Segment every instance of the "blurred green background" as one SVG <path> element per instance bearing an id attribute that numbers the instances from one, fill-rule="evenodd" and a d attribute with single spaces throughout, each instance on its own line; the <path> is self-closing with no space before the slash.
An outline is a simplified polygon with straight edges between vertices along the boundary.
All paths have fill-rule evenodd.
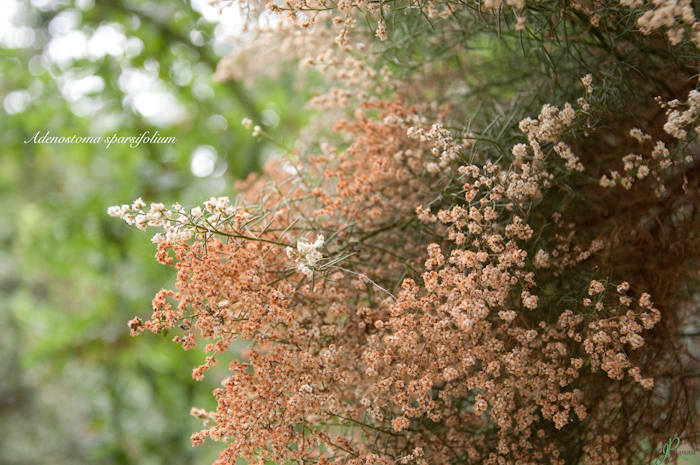
<path id="1" fill-rule="evenodd" d="M 239 123 L 248 116 L 282 141 L 298 131 L 306 115 L 299 111 L 308 96 L 292 91 L 292 74 L 248 88 L 236 82 L 215 83 L 210 80 L 219 59 L 244 39 L 235 9 L 220 14 L 203 2 L 186 1 L 0 0 L 0 464 L 202 464 L 214 462 L 221 444 L 192 447 L 188 437 L 203 426 L 188 414 L 191 406 L 215 408 L 211 392 L 226 375 L 225 364 L 200 384 L 191 379 L 191 368 L 204 362 L 203 352 L 185 352 L 176 344 L 151 334 L 130 338 L 126 322 L 135 316 L 149 317 L 151 297 L 162 287 L 174 286 L 173 272 L 156 264 L 151 236 L 106 215 L 106 208 L 142 197 L 145 201 L 194 206 L 213 196 L 234 195 L 232 181 L 254 172 L 275 149 L 252 137 Z M 55 136 L 133 136 L 157 130 L 161 135 L 178 137 L 174 144 L 142 144 L 134 149 L 125 144 L 24 144 L 38 132 Z"/>

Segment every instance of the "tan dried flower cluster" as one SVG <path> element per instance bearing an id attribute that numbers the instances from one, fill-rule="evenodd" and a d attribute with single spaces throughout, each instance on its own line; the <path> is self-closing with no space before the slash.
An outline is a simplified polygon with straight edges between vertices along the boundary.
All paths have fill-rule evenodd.
<path id="1" fill-rule="evenodd" d="M 683 377 L 693 367 L 676 334 L 683 325 L 668 296 L 681 287 L 649 278 L 640 257 L 655 257 L 657 237 L 679 236 L 657 261 L 667 277 L 683 266 L 666 262 L 697 246 L 691 198 L 697 191 L 696 119 L 700 114 L 700 94 L 679 84 L 667 84 L 688 103 L 664 97 L 667 118 L 661 123 L 653 96 L 634 117 L 616 113 L 614 103 L 635 108 L 611 81 L 623 51 L 651 48 L 659 57 L 668 52 L 656 29 L 687 15 L 686 3 L 621 4 L 636 11 L 622 24 L 620 5 L 594 1 L 554 14 L 523 2 L 335 2 L 292 0 L 266 7 L 303 26 L 301 33 L 284 22 L 219 67 L 219 78 L 244 77 L 235 68 L 266 41 L 283 45 L 300 64 L 322 72 L 328 85 L 309 103 L 323 115 L 286 158 L 269 160 L 264 174 L 239 185 L 239 199 L 215 198 L 193 209 L 135 202 L 108 211 L 139 228 L 159 227 L 157 261 L 177 269 L 176 289 L 162 291 L 154 298 L 152 318 L 128 322 L 132 333 L 174 331 L 183 349 L 202 348 L 207 355 L 192 374 L 197 380 L 221 360 L 227 362 L 230 375 L 215 392 L 216 411 L 192 410 L 206 428 L 191 437 L 195 446 L 209 439 L 227 444 L 217 464 L 233 464 L 239 458 L 255 461 L 366 464 L 621 464 L 654 457 L 654 445 L 680 428 L 689 439 L 698 414 L 690 399 L 674 400 L 674 393 L 699 391 Z M 500 98 L 495 75 L 473 70 L 498 61 L 469 48 L 497 29 L 520 39 L 519 47 L 547 63 L 509 81 L 519 91 Z M 595 30 L 616 26 L 621 38 L 620 50 L 590 44 L 605 38 Z M 580 69 L 568 70 L 569 48 L 581 45 Z M 608 195 L 619 182 L 630 195 L 610 201 Z M 360 32 L 358 12 L 366 14 L 372 30 Z M 238 338 L 250 343 L 241 355 L 230 348 Z M 648 196 L 648 178 L 654 178 L 657 196 Z M 650 39 L 628 27 L 632 18 Z M 417 29 L 418 20 L 434 21 L 429 29 Z M 640 86 L 641 100 L 657 90 Z M 558 41 L 570 25 L 577 35 Z M 521 66 L 537 61 L 525 53 Z M 423 53 L 437 61 L 418 63 Z M 632 154 L 628 142 L 645 148 Z M 656 80 L 667 71 L 649 70 Z M 649 232 L 658 221 L 662 231 Z"/>
<path id="2" fill-rule="evenodd" d="M 621 175 L 618 171 L 610 170 L 610 177 L 603 175 L 600 179 L 599 183 L 602 187 L 611 188 L 616 186 L 618 182 L 626 189 L 630 189 L 636 180 L 640 180 L 650 176 L 654 178 L 656 182 L 655 192 L 658 197 L 665 193 L 666 187 L 662 179 L 662 172 L 672 167 L 677 167 L 684 164 L 689 165 L 698 161 L 698 155 L 683 150 L 669 151 L 665 142 L 658 139 L 654 144 L 649 157 L 645 159 L 641 154 L 630 153 L 622 158 L 625 174 Z M 700 115 L 700 91 L 690 90 L 687 103 L 682 103 L 676 99 L 666 103 L 661 102 L 660 98 L 656 99 L 666 111 L 667 120 L 663 127 L 665 133 L 680 141 L 687 141 L 689 129 L 695 133 L 694 137 L 700 134 L 700 128 L 697 124 L 697 120 Z M 640 129 L 635 127 L 630 130 L 630 136 L 642 144 L 648 141 L 653 143 L 651 135 L 643 133 Z M 678 109 L 686 107 L 684 111 Z"/>
<path id="3" fill-rule="evenodd" d="M 686 30 L 692 30 L 691 39 L 697 47 L 700 47 L 700 33 L 697 32 L 700 27 L 700 22 L 696 22 L 696 17 L 690 0 L 674 0 L 670 1 L 666 0 L 657 0 L 646 5 L 640 0 L 620 0 L 620 4 L 628 7 L 646 10 L 642 16 L 637 19 L 637 25 L 644 34 L 649 34 L 653 31 L 662 27 L 666 28 L 666 34 L 671 45 L 677 45 L 683 40 Z"/>
<path id="4" fill-rule="evenodd" d="M 585 319 L 564 308 L 558 320 L 538 320 L 537 276 L 528 267 L 549 265 L 545 250 L 532 257 L 520 246 L 532 238 L 533 230 L 519 215 L 549 183 L 525 163 L 513 173 L 494 163 L 460 165 L 461 199 L 435 213 L 415 204 L 430 193 L 421 183 L 454 185 L 450 180 L 437 179 L 423 159 L 437 156 L 425 144 L 443 149 L 442 162 L 453 164 L 463 155 L 450 133 L 437 124 L 427 131 L 417 126 L 422 120 L 401 105 L 378 102 L 369 107 L 383 110 L 375 121 L 357 112 L 357 122 L 341 122 L 336 129 L 355 134 L 355 142 L 342 154 L 310 156 L 308 173 L 287 182 L 296 184 L 283 195 L 269 195 L 255 208 L 232 208 L 224 198 L 207 202 L 208 217 L 197 210 L 189 215 L 182 213 L 178 225 L 189 224 L 194 243 L 161 239 L 157 260 L 178 269 L 177 291 L 162 291 L 155 299 L 151 321 L 132 320 L 131 329 L 158 332 L 180 325 L 187 334 L 174 338 L 186 349 L 194 347 L 197 337 L 208 341 L 206 362 L 192 373 L 199 380 L 237 338 L 255 341 L 259 348 L 249 352 L 249 362 L 230 362 L 232 375 L 216 393 L 219 408 L 206 417 L 214 425 L 191 438 L 196 445 L 208 437 L 229 442 L 220 463 L 232 463 L 238 457 L 269 460 L 349 460 L 353 463 L 395 463 L 387 448 L 420 448 L 430 464 L 456 461 L 455 449 L 496 464 L 500 457 L 528 457 L 530 461 L 542 460 L 546 449 L 553 455 L 557 446 L 538 434 L 549 421 L 558 431 L 575 419 L 586 419 L 585 392 L 575 386 L 587 354 L 592 372 L 601 367 L 612 379 L 622 379 L 625 369 L 647 389 L 654 385 L 620 351 L 624 343 L 637 350 L 643 343 L 641 320 L 648 331 L 659 320 L 659 311 L 623 314 L 617 320 L 596 315 L 580 326 Z M 301 198 L 308 180 L 322 168 L 326 181 L 311 192 L 321 207 L 304 219 L 313 206 L 289 205 L 286 199 Z M 441 243 L 433 243 L 420 252 L 423 233 L 408 233 L 398 242 L 394 235 L 414 222 L 418 217 Z M 330 238 L 283 247 L 290 236 L 309 228 L 329 233 Z M 424 270 L 418 285 L 412 278 L 404 278 L 397 296 L 380 284 L 396 281 L 407 267 Z M 369 450 L 358 437 L 367 428 L 378 432 L 376 449 Z M 350 432 L 335 438 L 323 427 L 347 424 Z M 473 431 L 489 429 L 497 445 L 494 449 Z M 542 140 L 544 131 L 528 120 L 523 125 Z M 599 295 L 605 287 L 594 281 L 590 290 Z M 405 463 L 416 458 L 414 451 L 398 457 Z M 421 430 L 424 417 L 433 426 Z M 421 435 L 404 436 L 406 431 L 421 431 Z"/>

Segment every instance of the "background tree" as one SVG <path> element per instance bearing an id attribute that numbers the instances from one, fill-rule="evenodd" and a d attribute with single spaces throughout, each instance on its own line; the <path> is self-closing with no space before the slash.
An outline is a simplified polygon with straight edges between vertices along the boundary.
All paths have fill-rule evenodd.
<path id="1" fill-rule="evenodd" d="M 181 367 L 196 364 L 196 358 L 169 345 L 155 346 L 129 337 L 125 322 L 148 307 L 152 294 L 174 277 L 154 264 L 149 236 L 131 234 L 127 227 L 105 218 L 105 207 L 136 195 L 191 204 L 205 195 L 227 191 L 234 180 L 256 170 L 276 147 L 254 141 L 239 123 L 245 115 L 283 135 L 300 125 L 304 113 L 288 111 L 302 97 L 280 85 L 248 90 L 236 82 L 217 84 L 210 79 L 219 59 L 231 46 L 223 37 L 235 27 L 209 8 L 204 17 L 187 2 L 36 2 L 4 1 L 0 28 L 0 147 L 0 201 L 2 208 L 0 223 L 0 317 L 3 327 L 0 350 L 0 464 L 157 463 L 203 463 L 213 456 L 212 448 L 193 450 L 187 438 L 198 422 L 187 415 L 190 405 L 212 403 Z M 133 136 L 157 130 L 161 135 L 178 137 L 176 144 L 144 144 L 132 149 L 127 144 L 25 144 L 38 132 L 58 136 Z"/>

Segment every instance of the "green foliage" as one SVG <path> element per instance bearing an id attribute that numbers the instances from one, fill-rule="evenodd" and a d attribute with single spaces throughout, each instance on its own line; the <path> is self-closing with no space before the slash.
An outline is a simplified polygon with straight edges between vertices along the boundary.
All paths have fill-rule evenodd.
<path id="1" fill-rule="evenodd" d="M 106 217 L 106 207 L 142 196 L 148 201 L 192 203 L 231 188 L 232 181 L 260 169 L 262 159 L 274 149 L 253 139 L 239 124 L 245 115 L 261 122 L 260 112 L 269 107 L 281 112 L 286 125 L 274 131 L 281 139 L 294 132 L 306 115 L 292 110 L 295 98 L 283 86 L 251 92 L 238 83 L 212 83 L 211 76 L 220 57 L 214 52 L 215 24 L 206 21 L 185 2 L 100 2 L 52 3 L 40 8 L 26 1 L 9 5 L 20 9 L 11 19 L 14 27 L 30 27 L 35 40 L 18 48 L 7 42 L 18 29 L 5 29 L 5 47 L 0 49 L 0 101 L 8 112 L 0 112 L 0 319 L 4 331 L 0 341 L 0 464 L 162 463 L 175 464 L 211 462 L 215 456 L 215 447 L 193 449 L 187 437 L 200 423 L 188 415 L 190 406 L 213 407 L 209 392 L 218 383 L 197 384 L 183 368 L 201 364 L 201 356 L 169 344 L 130 338 L 126 321 L 145 309 L 156 290 L 173 282 L 173 275 L 154 262 L 150 238 Z M 52 63 L 48 59 L 52 32 L 62 18 L 69 18 L 88 37 L 107 24 L 122 32 L 140 52 L 130 57 L 117 53 Z M 158 125 L 133 109 L 124 81 L 128 70 L 153 74 L 183 113 L 175 123 Z M 58 136 L 133 136 L 157 130 L 164 136 L 178 137 L 175 144 L 143 144 L 133 149 L 126 144 L 26 144 L 36 133 Z M 218 155 L 214 174 L 198 179 L 190 170 L 193 152 L 202 145 L 212 146 Z M 68 89 L 66 81 L 97 77 L 105 83 L 102 90 Z M 10 94 L 24 91 L 31 101 L 13 105 Z M 73 50 L 64 44 L 60 51 L 67 54 Z"/>

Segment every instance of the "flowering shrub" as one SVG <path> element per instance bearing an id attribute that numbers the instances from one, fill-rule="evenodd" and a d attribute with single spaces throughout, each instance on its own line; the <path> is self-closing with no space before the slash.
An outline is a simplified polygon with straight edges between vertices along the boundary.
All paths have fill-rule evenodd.
<path id="1" fill-rule="evenodd" d="M 216 76 L 224 81 L 242 68 L 260 73 L 286 66 L 276 54 L 251 55 L 271 45 L 285 49 L 287 60 L 300 62 L 300 80 L 316 69 L 329 85 L 309 102 L 323 117 L 311 122 L 287 157 L 268 161 L 264 175 L 240 184 L 238 199 L 214 198 L 193 209 L 138 201 L 108 211 L 141 229 L 162 228 L 154 237 L 159 263 L 177 268 L 177 286 L 154 297 L 152 318 L 129 321 L 132 334 L 181 328 L 174 340 L 187 350 L 204 341 L 205 362 L 192 372 L 196 380 L 223 358 L 232 373 L 215 392 L 217 411 L 191 410 L 206 427 L 191 437 L 195 446 L 209 439 L 227 443 L 217 463 L 232 464 L 238 457 L 260 462 L 383 464 L 647 463 L 666 439 L 678 436 L 695 445 L 698 439 L 698 367 L 689 328 L 698 322 L 698 196 L 700 95 L 696 89 L 700 26 L 691 2 L 652 2 L 400 1 L 394 2 L 290 0 L 283 3 L 236 3 L 251 20 L 262 14 L 278 19 L 221 64 Z M 237 338 L 251 342 L 240 358 L 227 350 Z M 257 137 L 272 137 L 248 118 L 243 123 Z"/>

